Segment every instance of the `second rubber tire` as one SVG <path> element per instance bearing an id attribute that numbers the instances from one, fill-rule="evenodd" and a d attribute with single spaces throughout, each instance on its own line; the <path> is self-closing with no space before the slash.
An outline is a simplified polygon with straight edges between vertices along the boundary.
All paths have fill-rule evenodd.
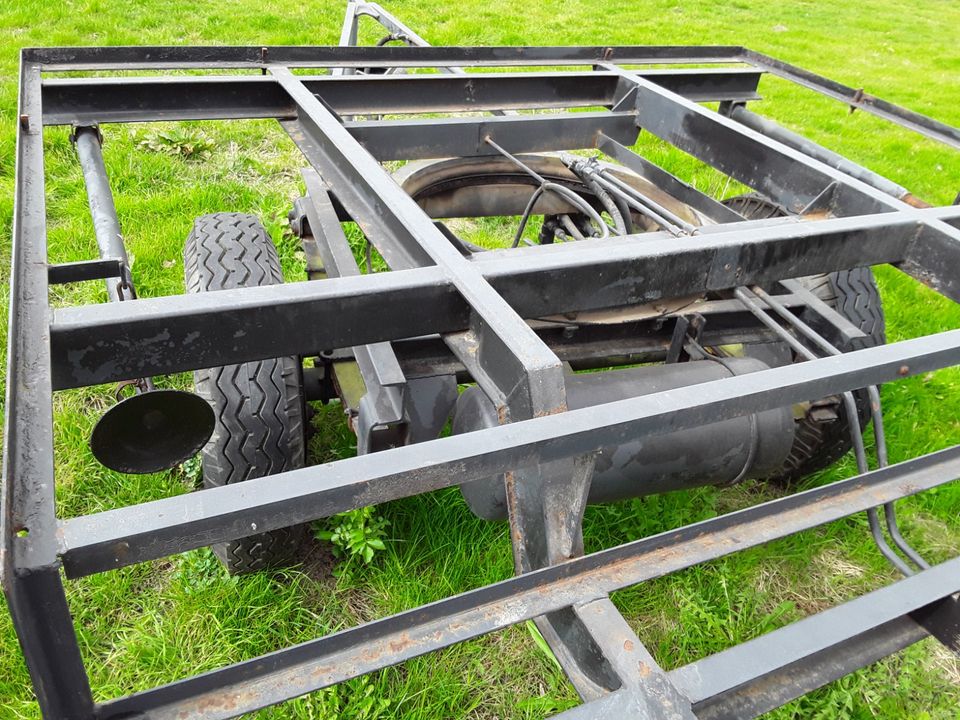
<path id="1" fill-rule="evenodd" d="M 809 310 L 802 312 L 800 318 L 843 352 L 885 344 L 885 324 L 879 291 L 870 268 L 862 267 L 798 278 L 817 297 L 832 307 L 863 332 L 865 337 L 846 342 L 836 329 L 817 314 Z M 834 402 L 836 419 L 817 419 L 811 405 L 796 422 L 796 434 L 793 447 L 782 471 L 770 479 L 781 483 L 790 484 L 837 461 L 851 449 L 850 420 L 841 402 Z M 785 209 L 754 193 L 727 199 L 724 204 L 750 220 L 778 217 L 789 214 Z M 862 431 L 866 426 L 870 415 L 867 393 L 861 390 L 854 392 L 858 415 L 855 420 Z M 781 350 L 788 352 L 786 345 Z"/>
<path id="2" fill-rule="evenodd" d="M 296 469 L 304 466 L 304 411 L 301 364 L 298 357 L 285 357 L 195 371 L 194 376 L 196 391 L 210 403 L 216 414 L 216 429 L 202 452 L 203 487 L 215 487 Z M 184 248 L 184 268 L 187 293 L 194 293 L 279 284 L 283 281 L 279 259 L 272 241 L 256 217 L 237 213 L 215 213 L 197 218 Z M 307 526 L 293 526 L 212 546 L 214 551 L 232 574 L 251 572 L 291 562 L 307 537 Z"/>

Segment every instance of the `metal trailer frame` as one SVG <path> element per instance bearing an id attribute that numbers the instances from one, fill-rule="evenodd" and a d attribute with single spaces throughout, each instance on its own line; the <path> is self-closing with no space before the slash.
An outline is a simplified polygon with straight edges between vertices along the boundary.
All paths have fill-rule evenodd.
<path id="1" fill-rule="evenodd" d="M 605 443 L 646 433 L 663 433 L 960 364 L 960 331 L 956 330 L 652 395 L 566 412 L 561 356 L 578 352 L 531 328 L 523 318 L 632 304 L 671 295 L 762 286 L 805 274 L 887 263 L 960 302 L 960 207 L 929 207 L 887 180 L 745 111 L 762 73 L 772 74 L 960 149 L 960 130 L 740 46 L 431 47 L 374 3 L 349 3 L 343 43 L 354 44 L 359 15 L 376 18 L 407 45 L 376 47 L 100 47 L 24 49 L 21 58 L 2 516 L 3 586 L 44 718 L 230 718 L 531 618 L 535 619 L 584 702 L 563 717 L 749 717 L 761 713 L 930 635 L 958 650 L 960 558 L 914 570 L 890 586 L 675 670 L 661 669 L 608 599 L 612 591 L 863 511 L 951 481 L 960 476 L 960 446 L 585 556 L 580 523 L 595 451 Z M 267 655 L 125 697 L 94 702 L 61 580 L 81 577 L 356 508 L 459 484 L 505 472 L 518 574 L 511 579 Z M 467 372 L 499 406 L 501 426 L 87 516 L 59 519 L 55 510 L 52 393 L 58 390 L 319 350 L 337 350 L 360 362 L 368 393 L 390 399 L 416 371 L 419 352 Z M 307 213 L 330 277 L 324 281 L 53 309 L 48 302 L 49 284 L 111 278 L 122 288 L 127 269 L 116 257 L 69 264 L 47 264 L 42 130 L 49 125 L 276 117 L 309 161 Z M 497 152 L 488 139 L 512 153 L 595 147 L 667 188 L 717 222 L 688 235 L 664 232 L 463 256 L 380 165 L 381 159 L 481 155 Z M 642 128 L 795 211 L 828 210 L 812 219 L 745 220 L 628 150 Z M 358 276 L 335 242 L 347 217 L 359 224 L 392 271 Z M 47 78 L 43 73 L 172 69 L 262 71 L 237 75 Z M 341 115 L 497 111 L 488 117 L 345 121 Z M 761 295 L 741 290 L 739 307 L 768 320 L 759 332 L 787 333 L 764 309 Z M 601 113 L 506 114 L 506 110 L 606 106 Z M 669 340 L 655 334 L 616 342 L 662 353 Z M 589 66 L 581 70 L 482 73 L 500 66 Z M 445 75 L 402 74 L 400 68 L 441 67 Z M 331 74 L 303 76 L 293 68 L 331 68 Z M 647 69 L 681 62 L 721 67 Z M 358 74 L 366 67 L 391 68 L 389 74 Z M 720 114 L 700 106 L 702 101 L 721 101 Z"/>

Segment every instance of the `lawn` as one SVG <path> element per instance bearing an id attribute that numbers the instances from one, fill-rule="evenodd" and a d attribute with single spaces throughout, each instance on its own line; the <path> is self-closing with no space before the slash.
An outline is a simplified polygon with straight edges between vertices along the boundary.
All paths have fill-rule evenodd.
<path id="1" fill-rule="evenodd" d="M 474 519 L 455 489 L 392 503 L 376 511 L 388 521 L 386 547 L 370 562 L 340 560 L 331 572 L 324 547 L 314 547 L 304 565 L 279 573 L 229 578 L 205 549 L 68 584 L 69 601 L 96 698 L 107 699 L 250 657 L 502 579 L 513 572 L 507 527 Z M 665 0 L 619 4 L 588 0 L 498 3 L 469 0 L 449 4 L 395 0 L 385 5 L 434 44 L 744 44 L 960 126 L 960 5 L 954 0 L 932 0 L 909 8 L 892 0 L 861 0 L 855 3 Z M 195 157 L 171 154 L 156 126 L 105 126 L 105 157 L 141 297 L 183 292 L 182 244 L 196 215 L 225 210 L 259 215 L 277 244 L 288 279 L 303 279 L 303 259 L 284 217 L 300 191 L 301 158 L 275 122 L 188 124 L 187 134 L 209 145 Z M 873 547 L 864 517 L 855 517 L 615 594 L 614 600 L 659 662 L 669 670 L 895 580 L 895 573 Z M 97 44 L 336 44 L 344 2 L 142 0 L 138 2 L 7 0 L 0 8 L 0 290 L 6 312 L 13 190 L 17 55 L 22 46 Z M 576 704 L 575 692 L 523 625 L 258 713 L 257 718 L 538 718 Z M 756 109 L 886 175 L 932 203 L 950 204 L 960 189 L 960 154 L 767 77 Z M 937 644 L 928 640 L 769 714 L 776 718 L 960 718 L 960 663 Z M 54 400 L 59 513 L 65 517 L 187 492 L 192 480 L 189 469 L 138 477 L 116 474 L 95 463 L 85 443 L 93 424 L 112 400 L 112 387 L 60 393 Z M 732 488 L 680 492 L 589 509 L 585 522 L 586 549 L 593 551 L 780 496 L 784 490 L 751 481 Z M 960 371 L 955 368 L 890 384 L 882 390 L 892 462 L 960 443 Z M 45 136 L 50 259 L 56 263 L 95 257 L 96 247 L 79 168 L 66 129 L 50 129 Z M 960 309 L 891 268 L 877 268 L 891 342 L 960 326 Z M 904 534 L 934 562 L 960 551 L 960 486 L 953 485 L 901 503 Z M 0 609 L 0 719 L 39 717 L 8 614 Z M 355 451 L 337 406 L 319 410 L 309 452 L 313 463 L 349 456 Z M 706 191 L 722 197 L 737 191 L 711 171 L 646 138 L 638 149 Z M 100 283 L 57 287 L 55 304 L 100 302 L 106 298 Z M 834 468 L 804 482 L 804 488 L 849 476 L 856 468 L 847 457 Z M 188 387 L 186 375 L 164 379 L 170 387 Z M 514 229 L 493 224 L 481 229 L 489 235 Z"/>

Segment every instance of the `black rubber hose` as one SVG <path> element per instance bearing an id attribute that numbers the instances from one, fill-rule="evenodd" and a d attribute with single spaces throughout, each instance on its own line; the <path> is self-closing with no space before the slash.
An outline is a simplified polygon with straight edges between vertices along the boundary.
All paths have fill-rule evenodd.
<path id="1" fill-rule="evenodd" d="M 580 176 L 587 187 L 593 192 L 610 216 L 618 233 L 623 235 L 627 233 L 624 217 L 619 208 L 609 193 L 598 183 L 588 175 Z"/>
<path id="2" fill-rule="evenodd" d="M 627 228 L 621 206 L 617 204 L 609 193 L 594 178 L 593 164 L 588 165 L 586 161 L 568 155 L 560 157 L 563 163 L 581 180 L 588 189 L 592 191 L 613 221 L 617 233 L 622 235 L 627 234 Z M 629 211 L 625 215 L 629 218 Z"/>
<path id="3" fill-rule="evenodd" d="M 614 196 L 613 200 L 621 214 L 623 221 L 625 234 L 632 234 L 634 231 L 634 226 L 632 220 L 632 216 L 629 207 L 622 197 Z"/>

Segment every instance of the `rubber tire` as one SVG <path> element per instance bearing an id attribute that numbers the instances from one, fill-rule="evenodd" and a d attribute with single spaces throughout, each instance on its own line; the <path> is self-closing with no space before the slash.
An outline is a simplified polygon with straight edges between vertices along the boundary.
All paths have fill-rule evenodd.
<path id="1" fill-rule="evenodd" d="M 880 295 L 870 267 L 862 267 L 848 270 L 797 278 L 804 285 L 865 333 L 866 337 L 846 342 L 832 325 L 810 310 L 804 311 L 799 317 L 843 352 L 885 344 L 885 324 Z M 849 430 L 850 420 L 841 402 L 837 409 L 837 418 L 832 421 L 816 421 L 809 413 L 797 420 L 794 444 L 781 472 L 769 479 L 776 482 L 789 485 L 812 473 L 830 466 L 846 454 L 852 447 Z M 787 215 L 785 209 L 757 195 L 750 194 L 728 199 L 723 203 L 748 219 L 772 218 Z M 868 425 L 870 417 L 869 398 L 864 390 L 854 392 L 858 415 L 857 422 L 862 432 Z"/>
<path id="2" fill-rule="evenodd" d="M 194 376 L 195 391 L 210 403 L 217 415 L 215 430 L 202 452 L 203 487 L 210 488 L 270 475 L 302 467 L 305 461 L 304 409 L 301 362 L 298 357 L 285 357 L 195 371 Z M 278 284 L 283 281 L 279 260 L 271 239 L 255 216 L 236 213 L 216 213 L 198 217 L 184 247 L 184 267 L 187 292 L 194 293 Z M 231 574 L 247 573 L 286 564 L 293 560 L 307 538 L 308 526 L 300 525 L 254 535 L 213 546 L 213 550 Z"/>

